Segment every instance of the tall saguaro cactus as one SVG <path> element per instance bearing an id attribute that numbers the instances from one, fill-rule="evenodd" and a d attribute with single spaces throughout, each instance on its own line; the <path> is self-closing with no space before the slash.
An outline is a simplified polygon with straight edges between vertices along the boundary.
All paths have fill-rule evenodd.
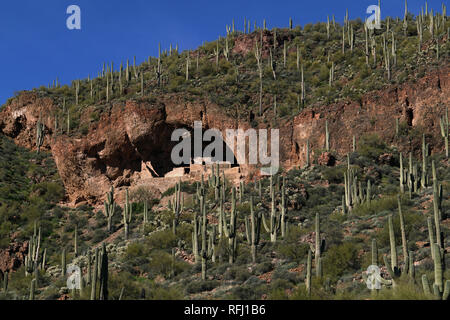
<path id="1" fill-rule="evenodd" d="M 36 126 L 36 143 L 37 151 L 38 155 L 40 153 L 40 149 L 43 144 L 44 140 L 45 132 L 44 133 L 45 128 L 44 124 L 40 122 L 42 121 L 39 119 Z"/>
<path id="2" fill-rule="evenodd" d="M 286 199 L 286 192 L 285 177 L 283 177 L 283 182 L 281 190 L 281 218 L 280 216 L 281 222 L 280 221 L 281 233 L 282 237 L 284 240 L 286 236 L 287 238 L 288 230 L 288 223 L 286 215 L 287 208 Z"/>
<path id="3" fill-rule="evenodd" d="M 307 264 L 307 269 L 306 280 L 305 282 L 308 296 L 312 295 L 311 294 L 312 275 L 312 254 L 311 250 L 308 251 Z"/>
<path id="4" fill-rule="evenodd" d="M 206 280 L 207 266 L 208 255 L 207 240 L 207 230 L 208 220 L 206 216 L 206 202 L 203 196 L 200 201 L 201 205 L 200 206 L 201 210 L 202 222 L 201 232 L 202 238 L 201 259 L 202 273 L 202 280 Z"/>
<path id="5" fill-rule="evenodd" d="M 261 48 L 258 44 L 258 41 L 256 41 L 255 46 L 255 56 L 257 63 L 258 70 L 260 82 L 259 102 L 259 114 L 261 117 L 262 113 L 262 101 L 263 81 L 263 76 L 262 57 L 262 31 L 261 34 Z"/>
<path id="6" fill-rule="evenodd" d="M 223 216 L 223 220 L 222 224 L 223 228 L 223 232 L 226 238 L 228 238 L 229 256 L 229 264 L 233 264 L 235 260 L 236 251 L 237 247 L 237 232 L 236 234 L 237 224 L 236 201 L 236 190 L 234 187 L 232 190 L 232 207 L 230 215 L 230 220 L 228 224 L 226 220 L 225 213 Z"/>
<path id="7" fill-rule="evenodd" d="M 399 180 L 400 184 L 400 192 L 403 194 L 405 191 L 405 185 L 406 181 L 405 177 L 405 173 L 403 165 L 403 157 L 401 152 L 400 154 L 399 160 L 400 164 L 400 176 Z"/>
<path id="8" fill-rule="evenodd" d="M 162 70 L 161 53 L 161 46 L 159 42 L 158 47 L 158 56 L 157 65 L 155 68 L 155 73 L 157 77 L 157 84 L 159 88 L 161 85 L 161 81 L 163 72 Z M 128 63 L 127 65 L 127 71 L 128 69 Z"/>
<path id="9" fill-rule="evenodd" d="M 100 300 L 108 300 L 108 256 L 106 248 L 106 243 L 103 243 L 102 250 L 101 268 L 100 275 Z"/>
<path id="10" fill-rule="evenodd" d="M 35 299 L 35 295 L 36 279 L 32 279 L 31 281 L 30 288 L 29 300 L 33 300 Z"/>
<path id="11" fill-rule="evenodd" d="M 111 191 L 107 194 L 107 199 L 104 203 L 105 210 L 104 213 L 107 219 L 107 228 L 108 232 L 112 232 L 112 219 L 115 212 L 116 206 L 116 204 L 114 200 L 114 187 L 111 187 Z"/>
<path id="12" fill-rule="evenodd" d="M 92 277 L 91 286 L 91 293 L 90 300 L 96 300 L 97 294 L 97 282 L 98 278 L 99 260 L 99 252 L 98 248 L 95 249 L 94 258 L 93 273 Z"/>
<path id="13" fill-rule="evenodd" d="M 279 229 L 280 231 L 281 223 L 281 215 L 277 213 L 275 201 L 275 191 L 272 187 L 272 193 L 271 191 L 272 199 L 272 207 L 270 217 L 270 224 L 267 224 L 267 223 L 265 218 L 263 214 L 262 217 L 263 225 L 265 229 L 270 235 L 271 242 L 274 243 L 277 241 L 277 236 Z"/>
<path id="14" fill-rule="evenodd" d="M 444 277 L 443 279 L 444 271 L 444 251 L 436 242 L 432 247 L 434 254 L 434 275 L 435 281 L 433 285 L 433 293 L 431 293 L 429 282 L 426 273 L 422 277 L 422 283 L 423 289 L 426 295 L 433 297 L 438 300 L 448 300 L 450 296 L 450 280 L 446 280 L 444 285 Z"/>
<path id="15" fill-rule="evenodd" d="M 426 188 L 427 186 L 427 178 L 428 180 L 427 171 L 427 162 L 428 150 L 425 137 L 425 134 L 423 134 L 422 147 L 422 169 L 421 182 L 421 186 L 422 188 Z"/>
<path id="16" fill-rule="evenodd" d="M 440 120 L 440 124 L 441 134 L 444 140 L 445 148 L 445 152 L 447 159 L 449 156 L 449 124 L 448 113 L 448 109 L 446 109 L 446 114 Z"/>
<path id="17" fill-rule="evenodd" d="M 320 220 L 319 213 L 316 213 L 315 226 L 315 250 L 314 252 L 315 256 L 316 276 L 317 277 L 321 277 L 322 270 L 321 261 L 321 252 L 322 246 L 320 234 Z"/>
<path id="18" fill-rule="evenodd" d="M 248 216 L 245 221 L 246 227 L 246 234 L 248 242 L 251 245 L 252 262 L 256 264 L 257 248 L 260 240 L 261 222 L 261 216 L 259 213 L 255 215 L 253 203 L 253 198 L 251 195 L 250 200 L 250 222 Z"/>
<path id="19" fill-rule="evenodd" d="M 396 289 L 398 279 L 403 275 L 408 275 L 412 276 L 414 272 L 414 262 L 412 258 L 412 253 L 408 253 L 406 245 L 406 238 L 404 235 L 404 226 L 403 217 L 399 209 L 400 221 L 402 233 L 402 244 L 404 259 L 404 265 L 403 269 L 399 269 L 398 263 L 395 237 L 392 216 L 388 216 L 388 224 L 390 243 L 391 262 L 389 263 L 386 256 L 383 256 L 384 263 L 386 267 L 388 272 L 392 279 L 392 286 Z M 407 253 L 405 255 L 405 250 Z"/>
<path id="20" fill-rule="evenodd" d="M 175 186 L 175 192 L 173 197 L 172 210 L 174 215 L 173 228 L 173 233 L 176 234 L 176 228 L 178 225 L 179 221 L 183 208 L 183 198 L 181 190 L 181 182 L 178 182 Z"/>
<path id="21" fill-rule="evenodd" d="M 126 191 L 126 200 L 122 213 L 123 217 L 124 231 L 125 240 L 128 240 L 129 232 L 129 224 L 131 223 L 132 215 L 132 204 L 129 203 L 129 199 L 128 188 Z"/>
<path id="22" fill-rule="evenodd" d="M 67 249 L 63 248 L 61 258 L 61 262 L 62 276 L 64 277 L 66 274 L 66 269 L 67 271 L 66 264 L 66 250 Z"/>
<path id="23" fill-rule="evenodd" d="M 75 226 L 74 235 L 74 254 L 76 258 L 78 255 L 78 231 L 77 226 Z"/>
<path id="24" fill-rule="evenodd" d="M 40 227 L 38 232 L 37 229 L 37 224 L 35 220 L 34 227 L 34 232 L 32 237 L 30 238 L 28 252 L 27 256 L 25 258 L 25 275 L 27 276 L 32 273 L 38 268 L 39 268 L 39 255 L 40 251 L 41 233 L 41 229 Z"/>

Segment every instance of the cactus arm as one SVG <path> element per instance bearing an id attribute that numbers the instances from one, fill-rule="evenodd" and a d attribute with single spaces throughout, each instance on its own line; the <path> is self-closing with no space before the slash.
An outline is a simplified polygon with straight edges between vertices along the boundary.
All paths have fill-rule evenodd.
<path id="1" fill-rule="evenodd" d="M 268 234 L 269 233 L 271 232 L 271 229 L 268 227 L 265 216 L 266 215 L 262 214 L 262 220 L 264 228 Z"/>
<path id="2" fill-rule="evenodd" d="M 439 245 L 435 243 L 433 246 L 434 252 L 434 265 L 435 279 L 435 283 L 434 283 L 438 288 L 441 293 L 443 290 L 443 268 L 441 256 L 441 249 Z"/>
<path id="3" fill-rule="evenodd" d="M 426 296 L 431 296 L 431 292 L 429 282 L 426 274 L 423 274 L 422 277 L 422 284 L 423 290 Z"/>
<path id="4" fill-rule="evenodd" d="M 447 301 L 449 299 L 450 293 L 450 280 L 448 280 L 445 282 L 444 291 L 442 296 L 442 300 Z"/>

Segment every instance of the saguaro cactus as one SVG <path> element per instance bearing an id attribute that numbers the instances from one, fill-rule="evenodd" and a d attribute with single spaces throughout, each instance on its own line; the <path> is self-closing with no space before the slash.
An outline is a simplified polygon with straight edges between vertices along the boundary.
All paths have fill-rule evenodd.
<path id="1" fill-rule="evenodd" d="M 208 255 L 207 240 L 207 230 L 208 220 L 206 216 L 206 203 L 204 197 L 202 197 L 200 203 L 201 201 L 201 207 L 200 205 L 201 210 L 202 222 L 201 232 L 202 238 L 201 261 L 202 271 L 202 280 L 206 280 L 207 266 Z"/>
<path id="2" fill-rule="evenodd" d="M 179 222 L 179 219 L 183 209 L 183 205 L 181 189 L 181 182 L 178 182 L 175 186 L 175 192 L 173 198 L 172 210 L 174 215 L 174 228 L 173 232 L 176 233 L 175 229 Z"/>
<path id="3" fill-rule="evenodd" d="M 445 146 L 445 150 L 446 156 L 448 159 L 449 155 L 449 124 L 448 113 L 448 109 L 446 109 L 446 114 L 440 120 L 440 122 L 441 134 L 444 140 Z"/>
<path id="4" fill-rule="evenodd" d="M 200 261 L 199 242 L 199 234 L 200 232 L 198 222 L 199 224 L 199 218 L 198 220 L 197 212 L 194 212 L 193 222 L 192 243 L 192 247 L 194 255 L 195 263 L 197 263 Z"/>
<path id="5" fill-rule="evenodd" d="M 288 232 L 288 223 L 286 215 L 287 208 L 286 199 L 286 194 L 285 177 L 283 177 L 283 182 L 281 190 L 281 206 L 280 204 L 281 210 L 281 215 L 280 219 L 281 219 L 280 225 L 281 229 L 281 234 L 283 239 L 287 236 Z"/>
<path id="6" fill-rule="evenodd" d="M 262 101 L 263 81 L 263 76 L 262 57 L 262 31 L 261 34 L 261 48 L 259 47 L 258 42 L 259 41 L 256 41 L 255 46 L 255 56 L 257 63 L 258 70 L 260 82 L 259 102 L 259 114 L 262 115 Z"/>
<path id="7" fill-rule="evenodd" d="M 8 271 L 5 271 L 4 275 L 3 276 L 3 289 L 4 293 L 6 293 L 8 289 Z"/>
<path id="8" fill-rule="evenodd" d="M 35 271 L 36 268 L 38 268 L 39 260 L 40 245 L 41 239 L 41 229 L 40 227 L 38 232 L 37 229 L 37 224 L 35 220 L 34 227 L 34 231 L 33 235 L 30 239 L 29 243 L 29 247 L 27 256 L 25 258 L 25 275 L 31 274 L 31 273 Z"/>
<path id="9" fill-rule="evenodd" d="M 436 231 L 436 236 L 437 242 L 441 248 L 442 246 L 442 237 L 440 227 L 440 222 L 442 218 L 441 208 L 442 192 L 443 191 L 442 187 L 443 186 L 438 184 L 436 170 L 435 163 L 433 160 L 432 163 L 433 187 L 433 205 L 434 219 Z"/>
<path id="10" fill-rule="evenodd" d="M 126 191 L 126 201 L 122 212 L 124 228 L 124 234 L 125 240 L 128 240 L 129 232 L 129 224 L 131 223 L 132 215 L 132 204 L 129 203 L 129 199 L 128 188 Z"/>
<path id="11" fill-rule="evenodd" d="M 40 119 L 39 119 L 36 126 L 36 143 L 37 151 L 38 155 L 40 153 L 40 149 L 43 144 L 45 132 L 44 133 L 45 128 L 44 124 L 42 124 Z"/>
<path id="12" fill-rule="evenodd" d="M 114 187 L 111 187 L 111 191 L 107 194 L 107 201 L 104 202 L 105 209 L 104 213 L 107 219 L 107 228 L 108 232 L 112 232 L 112 219 L 115 212 L 116 205 L 114 201 Z"/>
<path id="13" fill-rule="evenodd" d="M 36 279 L 32 279 L 31 281 L 30 288 L 29 300 L 34 300 L 35 298 L 35 291 L 36 283 Z"/>
<path id="14" fill-rule="evenodd" d="M 371 260 L 372 265 L 378 265 L 378 249 L 376 239 L 372 239 L 371 254 Z"/>
<path id="15" fill-rule="evenodd" d="M 422 147 L 422 169 L 421 182 L 421 186 L 422 188 L 426 188 L 427 186 L 427 178 L 428 180 L 427 173 L 427 163 L 428 149 L 426 143 L 425 134 L 423 134 Z"/>
<path id="16" fill-rule="evenodd" d="M 90 300 L 96 300 L 97 294 L 97 281 L 98 277 L 99 261 L 99 252 L 98 248 L 95 249 L 94 260 L 93 273 L 91 285 L 91 295 Z"/>
<path id="17" fill-rule="evenodd" d="M 312 254 L 311 250 L 308 251 L 307 266 L 307 272 L 305 282 L 308 296 L 312 295 L 311 294 L 312 272 Z"/>
<path id="18" fill-rule="evenodd" d="M 443 273 L 444 271 L 444 263 L 443 265 L 444 257 L 444 250 L 436 243 L 431 247 L 434 252 L 434 274 L 435 281 L 433 285 L 433 293 L 431 293 L 429 282 L 426 273 L 422 277 L 422 281 L 423 289 L 426 295 L 430 296 L 434 296 L 435 299 L 442 300 L 448 300 L 450 295 L 450 280 L 446 280 L 444 285 Z"/>
<path id="19" fill-rule="evenodd" d="M 236 201 L 236 191 L 234 187 L 232 190 L 232 207 L 230 215 L 230 221 L 228 224 L 224 213 L 223 218 L 223 223 L 222 223 L 224 235 L 228 238 L 229 256 L 229 264 L 233 264 L 235 260 L 236 251 L 237 247 L 237 237 L 236 230 L 237 224 Z"/>
<path id="20" fill-rule="evenodd" d="M 273 188 L 271 193 L 272 197 L 272 207 L 270 217 L 270 225 L 268 225 L 264 216 L 263 214 L 262 217 L 263 225 L 265 229 L 270 235 L 271 242 L 274 243 L 277 241 L 277 235 L 279 230 L 281 226 L 281 215 L 277 213 L 275 201 L 275 192 Z"/>
<path id="21" fill-rule="evenodd" d="M 400 223 L 401 233 L 402 248 L 404 260 L 405 265 L 407 265 L 409 261 L 407 245 L 406 232 L 405 227 L 405 223 L 403 214 L 401 206 L 401 200 L 399 196 L 397 199 L 398 203 L 398 207 Z"/>
<path id="22" fill-rule="evenodd" d="M 253 203 L 253 198 L 251 195 L 250 200 L 250 219 L 247 217 L 245 221 L 246 227 L 246 234 L 249 245 L 251 246 L 252 262 L 256 264 L 257 247 L 259 243 L 260 239 L 261 221 L 261 214 L 257 214 L 255 215 Z"/>
<path id="23" fill-rule="evenodd" d="M 148 200 L 144 201 L 143 206 L 143 221 L 144 225 L 148 223 L 149 218 L 148 201 L 146 201 Z"/>
<path id="24" fill-rule="evenodd" d="M 67 249 L 63 248 L 61 258 L 61 262 L 62 274 L 63 278 L 66 274 L 66 269 L 67 271 L 66 264 L 66 250 Z"/>
<path id="25" fill-rule="evenodd" d="M 108 300 L 108 256 L 106 248 L 106 243 L 103 243 L 102 250 L 101 268 L 100 277 L 100 300 Z"/>
<path id="26" fill-rule="evenodd" d="M 78 233 L 77 226 L 75 226 L 74 235 L 74 254 L 76 258 L 78 255 Z"/>
<path id="27" fill-rule="evenodd" d="M 404 36 L 407 36 L 408 22 L 407 18 L 408 16 L 408 11 L 407 0 L 405 0 L 405 9 L 404 13 L 403 26 Z"/>
<path id="28" fill-rule="evenodd" d="M 403 275 L 405 275 L 414 273 L 414 262 L 412 258 L 408 254 L 403 253 L 404 257 L 404 266 L 401 270 L 398 265 L 395 236 L 393 227 L 392 216 L 389 216 L 388 220 L 388 224 L 390 240 L 391 262 L 389 263 L 386 256 L 383 256 L 384 263 L 386 267 L 388 272 L 392 279 L 392 285 L 395 289 L 397 280 Z M 402 237 L 402 242 L 403 252 L 406 248 L 406 240 L 407 239 L 403 240 L 403 234 Z M 400 218 L 401 226 L 403 218 Z M 404 230 L 404 226 L 400 228 Z"/>
<path id="29" fill-rule="evenodd" d="M 400 160 L 400 176 L 399 180 L 400 184 L 400 192 L 403 194 L 405 190 L 405 174 L 403 166 L 403 160 L 402 153 L 400 153 L 399 162 Z"/>
<path id="30" fill-rule="evenodd" d="M 314 252 L 315 256 L 316 276 L 320 278 L 322 274 L 321 258 L 321 254 L 323 243 L 321 242 L 320 231 L 320 220 L 319 213 L 316 213 L 315 226 L 315 248 Z"/>

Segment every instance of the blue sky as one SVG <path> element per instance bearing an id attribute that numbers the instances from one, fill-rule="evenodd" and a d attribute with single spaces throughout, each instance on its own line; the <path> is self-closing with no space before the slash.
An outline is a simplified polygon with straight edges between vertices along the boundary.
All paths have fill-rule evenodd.
<path id="1" fill-rule="evenodd" d="M 326 16 L 335 14 L 337 20 L 342 21 L 347 7 L 351 19 L 359 17 L 364 20 L 366 8 L 372 4 L 377 4 L 379 0 L 317 0 L 313 1 L 291 0 L 270 1 L 266 0 L 189 0 L 156 1 L 152 0 L 22 0 L 18 1 L 4 0 L 0 6 L 0 57 L 1 65 L 0 88 L 0 106 L 17 91 L 30 89 L 48 84 L 58 77 L 64 85 L 75 79 L 96 76 L 103 63 L 114 61 L 115 66 L 136 56 L 139 63 L 148 57 L 157 55 L 158 41 L 167 49 L 170 43 L 178 43 L 181 50 L 195 48 L 205 41 L 211 41 L 226 33 L 225 26 L 235 19 L 238 29 L 242 29 L 244 18 L 251 19 L 252 30 L 255 19 L 260 26 L 265 18 L 269 28 L 287 26 L 291 16 L 295 25 L 326 21 Z M 68 30 L 66 26 L 67 17 L 66 8 L 73 3 L 81 8 L 81 30 Z M 382 0 L 382 16 L 403 16 L 404 0 Z M 417 14 L 426 1 L 408 0 L 409 11 Z M 442 1 L 430 0 L 429 7 L 441 11 Z"/>

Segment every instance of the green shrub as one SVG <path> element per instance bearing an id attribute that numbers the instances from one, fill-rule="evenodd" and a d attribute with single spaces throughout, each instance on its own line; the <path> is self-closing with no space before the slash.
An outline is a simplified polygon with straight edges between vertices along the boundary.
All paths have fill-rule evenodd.
<path id="1" fill-rule="evenodd" d="M 347 171 L 347 167 L 345 166 L 337 166 L 339 167 L 335 167 L 325 168 L 323 171 L 323 178 L 331 183 L 334 183 L 339 184 L 344 182 L 344 175 Z"/>
<path id="2" fill-rule="evenodd" d="M 200 292 L 210 291 L 219 286 L 220 282 L 216 280 L 208 280 L 204 281 L 190 281 L 186 288 L 186 292 L 189 294 L 202 293 Z"/>
<path id="3" fill-rule="evenodd" d="M 331 280 L 336 280 L 340 277 L 346 272 L 352 272 L 356 270 L 360 267 L 360 260 L 358 256 L 358 247 L 351 242 L 345 242 L 342 244 L 337 246 L 333 246 L 326 251 L 325 256 L 323 260 L 323 268 L 325 277 L 330 277 Z"/>
<path id="4" fill-rule="evenodd" d="M 377 161 L 380 155 L 389 151 L 385 142 L 381 140 L 379 136 L 375 134 L 364 134 L 358 142 L 358 153 L 363 156 L 373 160 Z"/>
<path id="5" fill-rule="evenodd" d="M 177 238 L 173 233 L 171 229 L 167 229 L 167 230 L 155 232 L 146 238 L 146 243 L 149 247 L 153 248 L 164 249 L 171 249 L 177 245 Z"/>

